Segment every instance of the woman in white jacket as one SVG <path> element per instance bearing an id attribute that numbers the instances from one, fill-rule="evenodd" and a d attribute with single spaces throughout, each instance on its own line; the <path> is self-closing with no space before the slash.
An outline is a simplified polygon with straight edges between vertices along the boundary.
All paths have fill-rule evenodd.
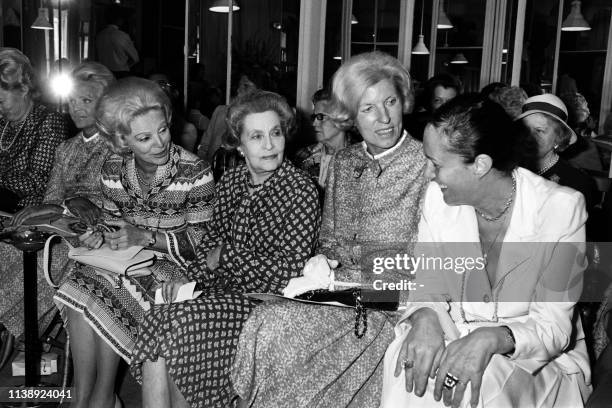
<path id="1" fill-rule="evenodd" d="M 416 287 L 396 328 L 396 340 L 389 346 L 385 358 L 385 375 L 381 407 L 453 406 L 534 407 L 581 406 L 590 393 L 590 373 L 581 322 L 574 315 L 574 306 L 582 291 L 582 275 L 586 264 L 584 253 L 586 211 L 583 196 L 574 190 L 557 185 L 517 166 L 518 131 L 497 104 L 459 97 L 442 107 L 424 131 L 424 151 L 429 160 L 428 176 L 433 180 L 426 193 L 419 230 L 419 244 L 415 254 L 424 260 L 416 271 Z"/>

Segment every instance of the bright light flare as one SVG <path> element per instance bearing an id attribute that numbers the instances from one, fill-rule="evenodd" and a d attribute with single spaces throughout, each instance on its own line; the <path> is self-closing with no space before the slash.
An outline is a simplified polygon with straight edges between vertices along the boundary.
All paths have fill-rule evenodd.
<path id="1" fill-rule="evenodd" d="M 52 77 L 50 81 L 51 89 L 56 96 L 63 98 L 67 97 L 71 92 L 73 88 L 73 81 L 68 74 L 59 74 Z"/>

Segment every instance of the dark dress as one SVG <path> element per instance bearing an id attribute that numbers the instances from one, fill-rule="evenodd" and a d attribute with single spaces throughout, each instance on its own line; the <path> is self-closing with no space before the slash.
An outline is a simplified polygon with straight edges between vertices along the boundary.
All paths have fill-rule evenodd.
<path id="1" fill-rule="evenodd" d="M 212 220 L 207 224 L 197 255 L 198 259 L 188 270 L 189 279 L 195 281 L 204 292 L 198 299 L 175 304 L 155 306 L 145 317 L 131 364 L 131 372 L 140 380 L 142 363 L 148 360 L 156 361 L 158 357 L 164 357 L 171 377 L 191 407 L 229 407 L 232 397 L 229 374 L 242 326 L 255 305 L 243 292 L 267 292 L 280 293 L 290 279 L 299 275 L 306 261 L 313 252 L 320 225 L 320 213 L 316 188 L 307 176 L 286 160 L 279 169 L 260 188 L 249 194 L 247 189 L 248 171 L 244 164 L 225 173 L 217 187 L 218 200 L 214 208 Z M 209 251 L 223 243 L 218 268 L 212 272 L 207 266 L 206 259 Z"/>
<path id="2" fill-rule="evenodd" d="M 9 125 L 6 120 L 0 118 L 0 127 L 2 133 L 0 137 L 0 191 L 7 191 L 15 195 L 17 209 L 42 203 L 45 190 L 54 162 L 56 148 L 67 138 L 67 129 L 65 121 L 59 113 L 50 111 L 42 105 L 34 105 L 22 124 L 14 127 Z M 5 195 L 0 198 L 0 203 L 4 203 Z M 7 210 L 16 210 L 14 208 L 3 207 Z"/>

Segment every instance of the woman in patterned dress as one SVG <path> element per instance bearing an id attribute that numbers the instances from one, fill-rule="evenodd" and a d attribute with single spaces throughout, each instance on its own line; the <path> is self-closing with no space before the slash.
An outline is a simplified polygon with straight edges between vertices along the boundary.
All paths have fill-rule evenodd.
<path id="1" fill-rule="evenodd" d="M 144 79 L 126 78 L 110 86 L 100 100 L 96 112 L 97 125 L 102 135 L 108 138 L 120 154 L 111 155 L 102 167 L 101 176 L 104 216 L 121 227 L 118 231 L 104 234 L 91 230 L 79 237 L 85 246 L 97 248 L 104 244 L 115 250 L 137 245 L 157 251 L 159 255 L 148 276 L 135 277 L 111 276 L 87 266 L 76 266 L 73 277 L 62 285 L 55 298 L 67 325 L 75 369 L 75 407 L 100 407 L 121 406 L 114 393 L 115 377 L 120 358 L 130 362 L 139 324 L 153 301 L 154 291 L 161 282 L 183 276 L 185 268 L 195 259 L 195 247 L 202 237 L 201 228 L 211 215 L 214 189 L 210 168 L 194 155 L 171 143 L 168 127 L 171 117 L 171 106 L 167 97 L 155 83 Z"/>
<path id="2" fill-rule="evenodd" d="M 378 51 L 354 56 L 335 73 L 333 81 L 333 92 L 337 110 L 333 116 L 335 120 L 354 122 L 365 141 L 337 152 L 329 171 L 318 255 L 308 262 L 310 266 L 323 265 L 329 273 L 329 267 L 340 265 L 335 271 L 335 279 L 369 285 L 374 277 L 392 279 L 393 274 L 374 275 L 363 266 L 371 256 L 379 256 L 381 251 L 396 252 L 399 245 L 405 253 L 407 244 L 415 240 L 420 213 L 420 203 L 427 183 L 423 175 L 427 164 L 420 143 L 402 130 L 402 115 L 410 111 L 413 103 L 413 93 L 409 74 L 397 59 Z M 355 310 L 343 308 L 284 301 L 264 305 L 257 308 L 244 326 L 231 375 L 232 383 L 244 406 L 272 408 L 277 407 L 373 407 L 378 405 L 382 380 L 382 362 L 386 348 L 393 339 L 393 317 L 381 312 L 368 311 L 367 330 L 362 339 L 355 336 Z"/>
<path id="3" fill-rule="evenodd" d="M 112 73 L 103 65 L 93 62 L 85 62 L 74 69 L 71 75 L 75 83 L 75 88 L 69 98 L 69 113 L 77 128 L 81 130 L 78 135 L 60 144 L 55 153 L 55 160 L 44 196 L 43 204 L 29 206 L 18 212 L 11 221 L 13 225 L 19 225 L 31 217 L 61 214 L 64 209 L 61 204 L 66 199 L 81 195 L 101 205 L 101 195 L 99 179 L 100 170 L 110 151 L 106 142 L 97 134 L 94 111 L 96 103 L 104 90 L 114 79 Z M 18 335 L 23 332 L 23 274 L 14 272 L 22 268 L 22 252 L 7 244 L 0 243 L 0 282 L 0 320 L 13 334 Z M 53 300 L 55 290 L 46 284 L 41 266 L 39 267 L 38 280 L 38 311 L 42 327 L 49 322 L 55 311 Z M 65 272 L 68 260 L 66 244 L 52 246 L 52 270 Z M 80 210 L 79 203 L 75 202 L 71 208 L 77 215 Z M 42 251 L 39 255 L 39 266 L 43 261 Z"/>
<path id="4" fill-rule="evenodd" d="M 39 94 L 36 78 L 29 60 L 24 54 L 14 48 L 0 48 L 0 210 L 12 212 L 27 206 L 41 204 L 49 175 L 52 169 L 55 151 L 59 144 L 67 138 L 67 129 L 65 121 L 59 113 L 51 111 L 37 101 Z"/>
<path id="5" fill-rule="evenodd" d="M 138 376 L 142 368 L 144 407 L 229 407 L 232 396 L 228 375 L 242 325 L 255 305 L 244 292 L 268 292 L 279 293 L 292 277 L 297 277 L 314 248 L 320 224 L 320 214 L 316 187 L 308 177 L 284 158 L 285 140 L 294 122 L 294 113 L 283 97 L 271 92 L 256 91 L 238 98 L 230 106 L 227 119 L 231 133 L 228 141 L 244 155 L 246 163 L 226 172 L 217 187 L 217 198 L 212 219 L 206 226 L 201 244 L 197 251 L 197 260 L 188 270 L 188 279 L 197 282 L 204 292 L 198 299 L 156 307 L 145 317 L 130 368 Z M 175 299 L 177 285 L 188 281 L 181 280 L 164 286 L 166 300 Z"/>

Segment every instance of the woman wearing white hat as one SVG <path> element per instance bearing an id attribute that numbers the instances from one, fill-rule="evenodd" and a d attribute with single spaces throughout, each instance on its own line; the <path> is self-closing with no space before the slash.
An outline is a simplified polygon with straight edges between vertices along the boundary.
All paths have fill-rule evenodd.
<path id="1" fill-rule="evenodd" d="M 576 141 L 576 133 L 567 125 L 568 113 L 567 108 L 561 99 L 551 94 L 543 94 L 528 98 L 522 106 L 522 113 L 518 117 L 532 134 L 537 144 L 537 154 L 534 172 L 545 178 L 564 186 L 572 188 L 580 192 L 584 195 L 588 209 L 592 208 L 596 186 L 589 175 L 579 170 L 563 159 L 557 154 Z"/>

